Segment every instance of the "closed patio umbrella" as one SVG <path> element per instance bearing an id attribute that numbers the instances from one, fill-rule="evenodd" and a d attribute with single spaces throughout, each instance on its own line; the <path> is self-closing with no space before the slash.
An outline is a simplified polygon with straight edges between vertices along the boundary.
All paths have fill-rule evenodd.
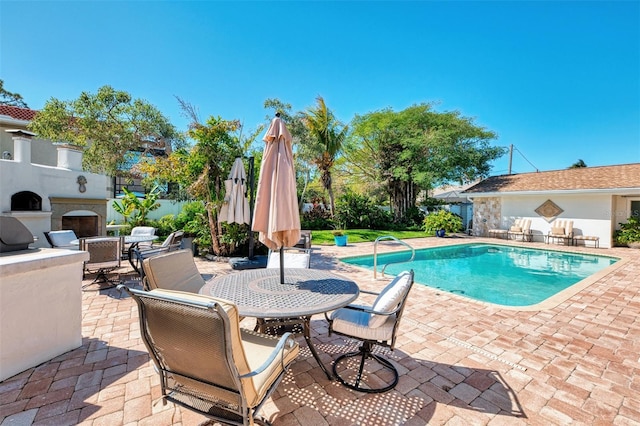
<path id="1" fill-rule="evenodd" d="M 250 212 L 249 203 L 246 197 L 247 178 L 243 162 L 241 158 L 236 158 L 229 175 L 229 179 L 225 180 L 225 186 L 226 194 L 224 203 L 222 207 L 218 218 L 219 222 L 235 223 L 242 224 L 250 224 Z"/>
<path id="2" fill-rule="evenodd" d="M 280 249 L 280 270 L 281 282 L 284 283 L 283 248 L 293 246 L 300 240 L 300 224 L 292 146 L 292 137 L 281 118 L 277 113 L 263 139 L 265 144 L 257 189 L 252 230 L 259 232 L 259 240 L 272 250 Z"/>

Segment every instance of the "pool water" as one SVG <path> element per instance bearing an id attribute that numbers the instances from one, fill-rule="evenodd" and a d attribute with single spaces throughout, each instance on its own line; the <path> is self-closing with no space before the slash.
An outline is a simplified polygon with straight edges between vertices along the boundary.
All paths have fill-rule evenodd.
<path id="1" fill-rule="evenodd" d="M 603 256 L 578 254 L 538 249 L 533 249 L 487 244 L 464 244 L 452 246 L 416 250 L 415 259 L 411 262 L 406 262 L 411 256 L 411 251 L 405 251 L 378 255 L 377 268 L 379 273 L 387 263 L 403 261 L 403 263 L 391 264 L 385 268 L 385 274 L 396 275 L 404 270 L 413 269 L 415 274 L 415 282 L 421 284 L 481 301 L 508 306 L 527 306 L 537 304 L 597 272 L 615 263 L 619 259 Z M 373 270 L 373 255 L 340 259 L 344 262 Z"/>

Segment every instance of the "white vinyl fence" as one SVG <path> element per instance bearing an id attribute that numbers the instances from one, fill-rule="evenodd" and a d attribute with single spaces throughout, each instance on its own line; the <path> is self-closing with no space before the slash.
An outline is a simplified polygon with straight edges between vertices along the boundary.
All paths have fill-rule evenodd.
<path id="1" fill-rule="evenodd" d="M 151 212 L 147 216 L 147 218 L 153 220 L 158 220 L 164 216 L 169 214 L 176 215 L 180 213 L 184 205 L 189 203 L 185 201 L 181 202 L 177 202 L 170 200 L 157 200 L 162 204 L 160 208 Z M 123 223 L 123 216 L 115 211 L 113 207 L 113 201 L 121 202 L 121 199 L 112 199 L 107 202 L 107 223 L 111 223 L 112 221 L 118 224 Z"/>

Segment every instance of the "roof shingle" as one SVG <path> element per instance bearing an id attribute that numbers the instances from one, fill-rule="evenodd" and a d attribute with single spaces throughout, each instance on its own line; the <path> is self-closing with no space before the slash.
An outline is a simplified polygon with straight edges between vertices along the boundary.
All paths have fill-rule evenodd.
<path id="1" fill-rule="evenodd" d="M 640 163 L 608 166 L 579 168 L 520 174 L 493 176 L 488 178 L 462 192 L 469 194 L 486 193 L 498 193 L 533 191 L 559 191 L 603 189 L 640 188 Z"/>

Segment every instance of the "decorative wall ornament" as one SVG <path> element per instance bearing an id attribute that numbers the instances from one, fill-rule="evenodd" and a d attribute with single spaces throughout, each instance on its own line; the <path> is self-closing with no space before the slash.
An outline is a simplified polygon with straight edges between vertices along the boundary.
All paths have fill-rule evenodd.
<path id="1" fill-rule="evenodd" d="M 86 186 L 87 180 L 85 176 L 81 175 L 79 175 L 77 179 L 77 183 L 79 184 L 79 191 L 80 193 L 84 193 L 86 190 Z"/>
<path id="2" fill-rule="evenodd" d="M 536 213 L 544 218 L 547 222 L 551 222 L 554 218 L 561 214 L 564 210 L 562 209 L 552 201 L 549 199 L 542 204 L 537 208 L 535 210 Z"/>

